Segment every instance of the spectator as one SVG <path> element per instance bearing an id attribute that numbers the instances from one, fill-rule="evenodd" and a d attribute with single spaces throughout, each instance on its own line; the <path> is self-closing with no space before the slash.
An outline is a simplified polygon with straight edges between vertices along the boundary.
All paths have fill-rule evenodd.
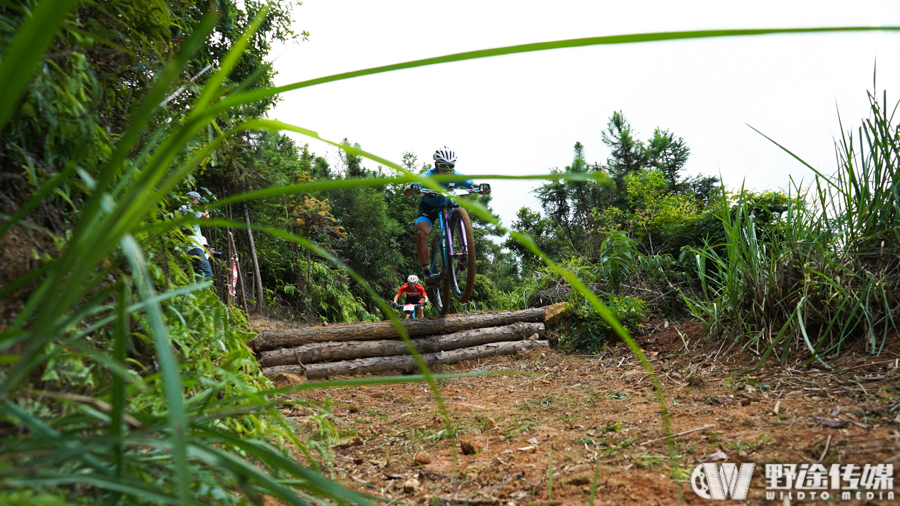
<path id="1" fill-rule="evenodd" d="M 208 281 L 212 279 L 212 271 L 209 262 L 209 254 L 213 254 L 216 252 L 208 247 L 208 240 L 203 236 L 198 222 L 191 225 L 191 233 L 187 239 L 187 251 L 191 258 L 191 262 L 195 275 L 196 280 L 200 281 L 201 275 L 203 279 Z M 186 204 L 181 206 L 178 211 L 182 216 L 193 216 L 199 219 L 208 219 L 209 215 L 208 211 L 195 210 L 192 206 L 200 203 L 200 194 L 196 192 L 192 191 L 185 194 L 185 197 L 191 200 L 192 204 Z"/>

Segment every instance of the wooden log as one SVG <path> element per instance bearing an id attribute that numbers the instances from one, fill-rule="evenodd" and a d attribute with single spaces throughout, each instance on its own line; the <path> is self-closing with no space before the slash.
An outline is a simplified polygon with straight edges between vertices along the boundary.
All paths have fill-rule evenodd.
<path id="1" fill-rule="evenodd" d="M 547 327 L 551 327 L 555 325 L 564 318 L 569 315 L 571 311 L 568 303 L 565 302 L 544 306 L 545 312 L 544 323 Z"/>
<path id="2" fill-rule="evenodd" d="M 377 322 L 347 323 L 333 325 L 304 327 L 287 331 L 264 331 L 250 343 L 252 347 L 257 353 L 265 351 L 317 342 L 350 341 L 366 341 L 386 339 L 399 339 L 399 333 L 390 321 Z M 405 320 L 401 322 L 410 337 L 446 334 L 471 329 L 507 325 L 518 322 L 543 322 L 545 312 L 544 308 L 534 308 L 526 310 L 456 315 L 410 320 Z"/>
<path id="3" fill-rule="evenodd" d="M 261 367 L 312 363 L 410 354 L 404 342 L 399 340 L 379 340 L 377 341 L 355 341 L 316 343 L 305 344 L 297 347 L 260 352 L 259 362 Z M 515 323 L 505 326 L 475 329 L 449 334 L 417 339 L 413 341 L 418 353 L 431 353 L 481 345 L 494 342 L 523 340 L 529 338 L 539 339 L 545 337 L 545 327 L 543 323 Z"/>
<path id="4" fill-rule="evenodd" d="M 270 378 L 280 373 L 304 375 L 309 379 L 321 379 L 339 375 L 354 375 L 397 370 L 406 372 L 419 370 L 411 355 L 363 358 L 354 360 L 306 365 L 290 365 L 270 367 L 262 369 L 263 374 Z M 488 357 L 498 355 L 512 355 L 524 351 L 540 348 L 547 348 L 550 344 L 545 340 L 528 340 L 524 341 L 499 342 L 473 347 L 421 355 L 430 368 L 439 364 L 452 364 L 465 360 Z"/>

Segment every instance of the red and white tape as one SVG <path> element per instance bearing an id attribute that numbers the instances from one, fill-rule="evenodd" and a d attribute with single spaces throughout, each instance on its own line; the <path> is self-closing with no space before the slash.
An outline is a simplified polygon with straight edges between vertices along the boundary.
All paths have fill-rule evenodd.
<path id="1" fill-rule="evenodd" d="M 236 254 L 233 256 L 232 275 L 232 282 L 229 288 L 229 292 L 231 296 L 236 296 L 236 288 L 238 273 L 237 266 L 237 262 L 238 258 Z"/>

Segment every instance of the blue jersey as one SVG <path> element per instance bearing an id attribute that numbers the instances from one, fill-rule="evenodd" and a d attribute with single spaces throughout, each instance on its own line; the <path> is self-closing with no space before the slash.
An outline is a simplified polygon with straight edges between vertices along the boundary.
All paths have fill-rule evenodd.
<path id="1" fill-rule="evenodd" d="M 442 206 L 447 198 L 441 195 L 436 197 L 423 197 L 423 202 L 428 205 L 435 207 Z M 456 188 L 471 188 L 475 186 L 474 180 L 464 180 L 466 181 L 454 183 Z M 436 168 L 433 168 L 422 175 L 426 177 L 439 174 Z M 442 182 L 438 185 L 446 189 L 450 183 L 446 182 Z M 453 169 L 452 175 L 465 175 Z M 448 176 L 452 174 L 444 174 Z"/>

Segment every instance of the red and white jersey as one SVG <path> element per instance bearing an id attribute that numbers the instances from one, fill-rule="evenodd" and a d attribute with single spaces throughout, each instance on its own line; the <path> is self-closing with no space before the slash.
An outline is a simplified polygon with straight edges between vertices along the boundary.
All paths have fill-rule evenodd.
<path id="1" fill-rule="evenodd" d="M 418 295 L 422 298 L 426 298 L 427 297 L 425 289 L 422 285 L 417 283 L 413 285 L 407 283 L 402 285 L 400 289 L 397 293 L 398 298 L 402 294 L 408 297 L 414 297 Z"/>

